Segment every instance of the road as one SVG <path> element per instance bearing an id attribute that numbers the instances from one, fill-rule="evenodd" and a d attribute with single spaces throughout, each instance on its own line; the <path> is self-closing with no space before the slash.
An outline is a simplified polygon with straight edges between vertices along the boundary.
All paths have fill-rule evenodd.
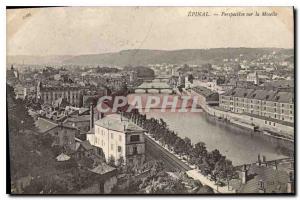
<path id="1" fill-rule="evenodd" d="M 175 171 L 187 171 L 191 170 L 191 168 L 174 155 L 165 149 L 150 138 L 146 135 L 145 134 L 146 153 L 147 154 L 152 157 L 156 159 L 160 159 L 164 162 L 167 167 Z"/>

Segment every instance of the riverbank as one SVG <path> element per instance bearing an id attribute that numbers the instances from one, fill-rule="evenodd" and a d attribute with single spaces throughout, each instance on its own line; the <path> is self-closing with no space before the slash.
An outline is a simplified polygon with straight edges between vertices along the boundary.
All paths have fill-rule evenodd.
<path id="1" fill-rule="evenodd" d="M 269 137 L 273 137 L 273 138 L 289 142 L 294 144 L 294 127 L 276 122 L 272 122 L 268 119 L 259 118 L 259 116 L 255 116 L 244 114 L 234 113 L 223 109 L 217 106 L 211 106 L 207 105 L 205 99 L 197 93 L 193 91 L 190 92 L 186 91 L 180 94 L 181 95 L 198 96 L 200 99 L 197 103 L 202 109 L 205 112 L 209 115 L 215 117 L 216 119 L 225 121 L 228 123 L 251 130 L 255 133 L 263 134 Z"/>

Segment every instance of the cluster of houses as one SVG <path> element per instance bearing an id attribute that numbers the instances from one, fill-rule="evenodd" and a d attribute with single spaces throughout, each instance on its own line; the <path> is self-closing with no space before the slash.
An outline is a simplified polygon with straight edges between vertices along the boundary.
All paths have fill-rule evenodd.
<path id="1" fill-rule="evenodd" d="M 145 160 L 145 149 L 144 130 L 120 114 L 111 114 L 104 116 L 98 112 L 96 108 L 91 104 L 90 108 L 79 108 L 70 106 L 62 107 L 58 110 L 54 108 L 48 107 L 43 108 L 46 114 L 39 114 L 36 118 L 35 124 L 41 134 L 46 135 L 51 135 L 53 138 L 53 148 L 60 147 L 60 150 L 56 158 L 57 162 L 66 162 L 71 159 L 79 160 L 85 158 L 92 159 L 95 163 L 92 168 L 86 168 L 91 172 L 95 173 L 99 178 L 97 184 L 101 185 L 96 192 L 110 193 L 113 187 L 117 182 L 117 175 L 115 166 L 119 165 L 130 164 L 136 166 L 143 164 Z"/>

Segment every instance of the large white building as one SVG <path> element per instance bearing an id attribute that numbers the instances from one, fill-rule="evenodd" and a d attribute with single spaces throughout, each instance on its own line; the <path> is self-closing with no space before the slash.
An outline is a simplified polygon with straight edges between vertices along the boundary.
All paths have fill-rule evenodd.
<path id="1" fill-rule="evenodd" d="M 92 130 L 90 134 L 87 134 L 87 140 L 89 140 L 92 145 L 99 147 L 103 150 L 106 160 L 114 159 L 117 165 L 120 158 L 123 157 L 124 163 L 138 165 L 144 162 L 145 158 L 145 146 L 144 129 L 138 126 L 120 114 L 110 114 L 101 119 L 97 120 L 94 124 L 94 130 Z"/>
<path id="2" fill-rule="evenodd" d="M 253 73 L 249 73 L 247 76 L 247 80 L 248 82 L 252 82 L 256 85 L 260 84 L 259 83 L 259 78 L 257 72 L 256 71 Z"/>

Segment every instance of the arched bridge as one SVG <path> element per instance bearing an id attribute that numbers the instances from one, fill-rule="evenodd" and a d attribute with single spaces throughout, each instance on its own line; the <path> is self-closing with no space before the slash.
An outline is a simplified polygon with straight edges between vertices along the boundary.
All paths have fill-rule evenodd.
<path id="1" fill-rule="evenodd" d="M 152 87 L 154 88 L 150 87 L 152 88 L 142 87 L 139 87 L 135 88 L 131 88 L 130 92 L 133 93 L 141 93 L 139 92 L 144 91 L 144 93 L 163 93 L 167 91 L 170 93 L 174 93 L 174 92 L 173 88 L 169 87 L 161 88 L 156 88 Z M 154 92 L 155 91 L 157 92 Z"/>
<path id="2" fill-rule="evenodd" d="M 130 93 L 170 93 L 174 94 L 175 92 L 173 88 L 169 86 L 165 85 L 167 86 L 159 86 L 149 85 L 149 86 L 145 84 L 143 84 L 137 87 L 134 87 L 128 88 Z"/>

